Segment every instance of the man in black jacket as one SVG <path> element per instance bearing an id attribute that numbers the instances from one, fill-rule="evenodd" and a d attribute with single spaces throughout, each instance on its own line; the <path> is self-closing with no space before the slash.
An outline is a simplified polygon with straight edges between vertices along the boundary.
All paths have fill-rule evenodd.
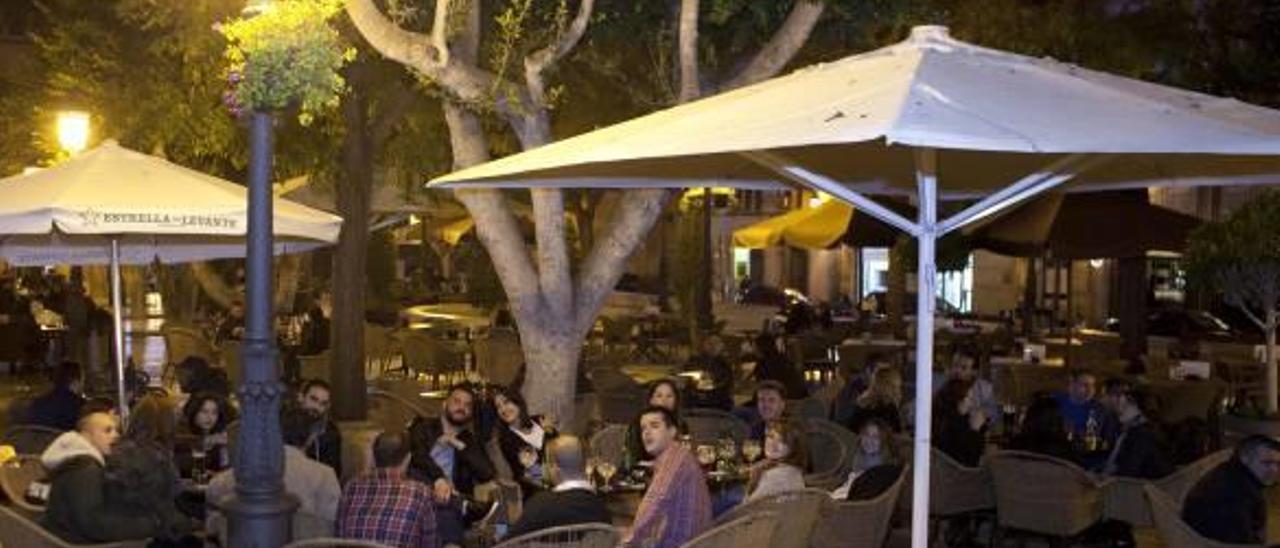
<path id="1" fill-rule="evenodd" d="M 431 487 L 437 503 L 436 513 L 439 533 L 442 543 L 460 542 L 466 524 L 481 517 L 486 509 L 470 502 L 476 486 L 493 480 L 495 472 L 484 446 L 485 440 L 479 438 L 472 430 L 476 396 L 468 385 L 456 385 L 451 387 L 442 407 L 442 416 L 438 419 L 417 417 L 410 426 L 411 461 L 408 476 Z"/>
<path id="2" fill-rule="evenodd" d="M 1237 446 L 1233 457 L 1207 474 L 1191 489 L 1186 498 L 1182 516 L 1183 520 L 1204 537 L 1221 542 L 1236 544 L 1261 544 L 1265 540 L 1267 512 L 1264 488 L 1274 485 L 1280 475 L 1280 441 L 1265 436 L 1255 435 L 1244 439 Z"/>
<path id="3" fill-rule="evenodd" d="M 1144 392 L 1135 388 L 1129 381 L 1122 379 L 1111 379 L 1105 383 L 1102 403 L 1117 419 L 1121 426 L 1121 432 L 1114 445 L 1103 468 L 1103 472 L 1108 475 L 1146 479 L 1158 479 L 1171 473 L 1174 469 L 1161 431 L 1147 419 L 1144 409 L 1147 397 Z"/>
<path id="4" fill-rule="evenodd" d="M 28 411 L 27 421 L 33 424 L 50 427 L 59 430 L 67 431 L 75 429 L 85 400 L 81 393 L 83 382 L 83 371 L 80 364 L 72 361 L 63 361 L 53 373 L 53 386 L 50 391 L 33 400 Z"/>
<path id="5" fill-rule="evenodd" d="M 320 421 L 321 430 L 304 449 L 307 456 L 331 467 L 338 478 L 342 479 L 341 451 L 342 443 L 340 431 L 337 426 L 329 417 L 329 410 L 331 406 L 331 387 L 326 381 L 319 379 L 311 379 L 304 382 L 298 394 L 298 404 L 301 409 L 309 413 Z"/>
<path id="6" fill-rule="evenodd" d="M 107 504 L 105 483 L 105 461 L 119 437 L 118 423 L 115 417 L 106 413 L 90 413 L 80 420 L 76 430 L 65 433 L 54 441 L 41 456 L 42 463 L 49 471 L 50 489 L 46 510 L 40 521 L 49 530 L 67 542 L 76 543 L 95 543 L 145 539 L 158 534 L 162 525 L 156 516 Z"/>
<path id="7" fill-rule="evenodd" d="M 580 439 L 570 435 L 561 435 L 548 443 L 548 473 L 555 483 L 553 490 L 536 493 L 526 504 L 521 517 L 510 529 L 508 536 L 514 537 L 554 527 L 590 523 L 611 524 L 611 518 L 604 500 L 595 490 L 590 481 L 586 480 L 584 451 Z"/>

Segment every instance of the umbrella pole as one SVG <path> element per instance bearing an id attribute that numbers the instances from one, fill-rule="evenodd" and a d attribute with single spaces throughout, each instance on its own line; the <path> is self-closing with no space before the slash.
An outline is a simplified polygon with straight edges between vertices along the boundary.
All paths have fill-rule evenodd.
<path id="1" fill-rule="evenodd" d="M 928 544 L 932 410 L 932 371 L 934 335 L 934 325 L 937 218 L 936 151 L 930 148 L 918 149 L 915 156 L 919 202 L 918 267 L 916 318 L 916 381 L 914 450 L 913 463 L 911 539 L 913 548 L 927 548 Z"/>
<path id="2" fill-rule="evenodd" d="M 128 410 L 126 395 L 124 340 L 123 329 L 121 275 L 119 241 L 118 237 L 112 237 L 111 242 L 111 263 L 110 268 L 113 316 L 113 329 L 116 363 L 117 387 L 117 402 L 120 416 L 122 421 L 127 420 Z"/>

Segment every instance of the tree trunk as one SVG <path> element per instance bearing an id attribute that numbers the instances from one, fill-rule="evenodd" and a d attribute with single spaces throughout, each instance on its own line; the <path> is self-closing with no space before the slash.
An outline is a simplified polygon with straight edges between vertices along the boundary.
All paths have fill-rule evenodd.
<path id="1" fill-rule="evenodd" d="M 343 107 L 346 129 L 342 146 L 343 161 L 342 180 L 337 185 L 337 210 L 344 220 L 333 257 L 332 298 L 330 379 L 333 386 L 333 416 L 339 420 L 363 420 L 366 415 L 366 405 L 364 328 L 366 301 L 364 278 L 368 256 L 369 234 L 369 205 L 373 174 L 373 161 L 370 138 L 367 132 L 365 101 L 356 92 L 344 98 Z"/>
<path id="2" fill-rule="evenodd" d="M 230 308 L 234 302 L 244 298 L 232 286 L 228 285 L 219 273 L 208 262 L 196 262 L 190 264 L 192 275 L 206 296 L 215 303 L 225 309 Z"/>
<path id="3" fill-rule="evenodd" d="M 906 294 L 905 293 L 907 272 L 905 258 L 901 256 L 907 250 L 902 236 L 897 243 L 889 249 L 887 280 L 885 299 L 886 312 L 890 331 L 896 336 L 900 336 L 905 333 L 905 326 L 904 321 Z"/>
<path id="4" fill-rule="evenodd" d="M 1276 347 L 1276 334 L 1277 324 L 1280 320 L 1280 312 L 1273 307 L 1266 312 L 1266 341 L 1264 361 L 1265 367 L 1267 410 L 1269 416 L 1273 416 L 1277 413 L 1279 400 L 1278 395 L 1278 377 Z"/>
<path id="5" fill-rule="evenodd" d="M 520 329 L 523 352 L 526 362 L 523 392 L 531 410 L 553 415 L 560 425 L 574 424 L 576 384 L 578 366 L 582 345 L 581 337 L 567 329 L 549 329 L 542 327 Z"/>

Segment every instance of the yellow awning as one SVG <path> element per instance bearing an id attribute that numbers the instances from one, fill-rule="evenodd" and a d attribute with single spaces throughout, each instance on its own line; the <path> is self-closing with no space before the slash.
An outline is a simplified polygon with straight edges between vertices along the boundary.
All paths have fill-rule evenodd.
<path id="1" fill-rule="evenodd" d="M 734 246 L 757 249 L 785 244 L 794 247 L 814 249 L 825 249 L 835 244 L 846 233 L 854 212 L 850 206 L 837 200 L 827 200 L 816 207 L 797 210 L 750 225 L 733 232 Z"/>

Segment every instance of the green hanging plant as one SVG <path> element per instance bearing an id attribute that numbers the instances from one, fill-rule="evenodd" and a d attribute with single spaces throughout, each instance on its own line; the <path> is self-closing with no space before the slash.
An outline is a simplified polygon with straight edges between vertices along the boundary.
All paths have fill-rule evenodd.
<path id="1" fill-rule="evenodd" d="M 340 96 L 345 91 L 345 83 L 339 71 L 344 64 L 354 58 L 356 49 L 345 46 L 338 33 L 328 22 L 343 10 L 343 0 L 277 0 L 254 16 L 237 18 L 214 27 L 229 41 L 224 56 L 228 62 L 228 81 L 231 87 L 224 95 L 224 102 L 234 115 L 239 115 L 246 109 L 258 111 L 273 111 L 298 106 L 300 123 L 307 125 L 320 110 L 337 106 Z"/>

